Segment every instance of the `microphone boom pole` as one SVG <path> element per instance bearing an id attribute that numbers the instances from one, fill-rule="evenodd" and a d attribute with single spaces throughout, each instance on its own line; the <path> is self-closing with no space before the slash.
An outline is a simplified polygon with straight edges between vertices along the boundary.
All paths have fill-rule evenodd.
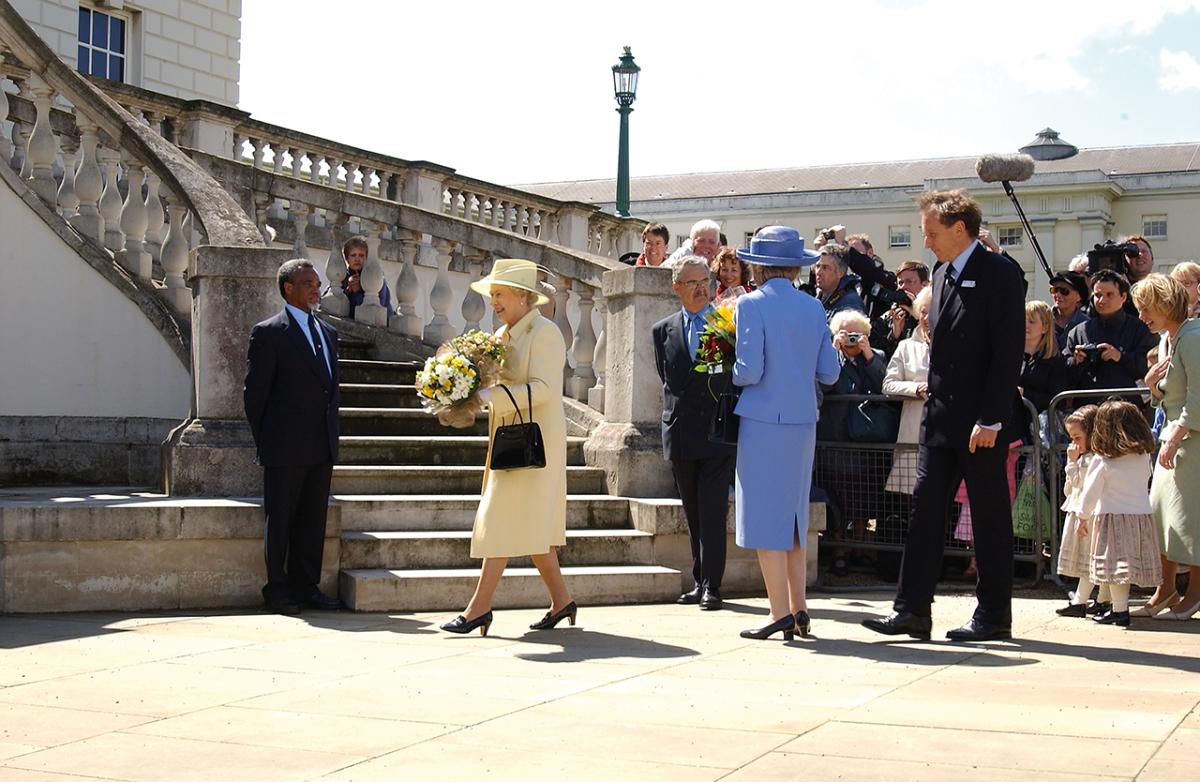
<path id="1" fill-rule="evenodd" d="M 1046 259 L 1035 234 L 1021 206 L 1009 181 L 1003 179 L 1002 184 L 1004 189 L 1014 206 L 1022 224 L 1030 238 L 1038 260 L 1049 278 L 1053 277 L 1054 274 Z"/>

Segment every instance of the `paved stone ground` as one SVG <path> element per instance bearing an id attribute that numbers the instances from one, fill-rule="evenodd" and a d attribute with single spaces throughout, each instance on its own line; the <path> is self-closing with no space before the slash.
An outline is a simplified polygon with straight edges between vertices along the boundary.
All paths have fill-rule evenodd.
<path id="1" fill-rule="evenodd" d="M 1057 600 L 1024 598 L 1016 602 L 1016 641 L 965 646 L 939 642 L 886 642 L 857 625 L 863 616 L 886 609 L 885 594 L 818 597 L 813 601 L 815 638 L 791 643 L 742 641 L 736 631 L 764 620 L 764 600 L 740 600 L 712 615 L 673 605 L 581 608 L 579 627 L 535 634 L 524 629 L 539 611 L 499 611 L 490 638 L 446 636 L 435 629 L 445 615 L 375 615 L 312 612 L 296 619 L 256 613 L 0 616 L 0 780 L 103 779 L 140 780 L 393 780 L 460 779 L 683 780 L 897 779 L 912 780 L 1200 779 L 1200 621 L 1170 623 L 1141 620 L 1131 632 L 1053 616 Z M 970 599 L 951 595 L 935 605 L 937 635 L 968 617 Z"/>

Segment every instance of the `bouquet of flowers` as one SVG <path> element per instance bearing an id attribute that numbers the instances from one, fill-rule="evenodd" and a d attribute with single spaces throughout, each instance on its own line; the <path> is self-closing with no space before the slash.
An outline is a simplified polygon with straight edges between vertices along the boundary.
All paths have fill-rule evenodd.
<path id="1" fill-rule="evenodd" d="M 477 391 L 497 385 L 507 348 L 498 336 L 477 330 L 472 330 L 441 345 L 433 356 L 427 359 L 422 369 L 416 373 L 416 386 L 423 408 L 428 412 L 437 416 L 441 424 L 456 428 L 466 428 L 473 424 L 476 414 L 484 409 L 485 405 L 478 397 Z"/>
<path id="2" fill-rule="evenodd" d="M 696 360 L 695 371 L 708 374 L 721 374 L 731 369 L 735 359 L 736 331 L 734 319 L 734 300 L 736 296 L 732 296 L 719 301 L 707 315 L 705 325 L 700 335 L 698 353 Z"/>

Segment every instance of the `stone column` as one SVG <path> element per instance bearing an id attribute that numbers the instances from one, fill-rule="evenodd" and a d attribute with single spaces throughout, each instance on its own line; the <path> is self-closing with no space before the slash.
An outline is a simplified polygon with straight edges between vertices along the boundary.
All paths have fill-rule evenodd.
<path id="1" fill-rule="evenodd" d="M 587 251 L 589 246 L 588 226 L 590 217 L 595 213 L 595 209 L 583 204 L 569 203 L 558 210 L 556 217 L 558 236 L 548 241 L 553 241 L 576 250 Z"/>
<path id="2" fill-rule="evenodd" d="M 1095 245 L 1105 242 L 1108 225 L 1108 220 L 1102 216 L 1096 217 L 1081 217 L 1079 221 L 1082 235 L 1080 252 L 1086 252 L 1093 249 Z"/>
<path id="3" fill-rule="evenodd" d="M 193 272 L 189 280 L 194 292 L 193 307 L 192 367 L 194 403 L 191 419 L 173 432 L 164 449 L 166 485 L 169 495 L 258 496 L 262 491 L 262 469 L 254 464 L 255 451 L 251 432 L 244 415 L 243 388 L 248 340 L 252 326 L 278 312 L 283 306 L 276 284 L 277 268 L 290 257 L 290 248 L 200 246 L 193 252 L 191 262 Z"/>
<path id="4" fill-rule="evenodd" d="M 603 468 L 606 472 L 608 493 L 622 496 L 645 497 L 675 497 L 675 487 L 669 466 L 663 458 L 661 434 L 662 392 L 654 362 L 654 353 L 647 345 L 653 323 L 678 310 L 678 301 L 671 288 L 669 269 L 643 267 L 628 267 L 605 272 L 602 290 L 607 306 L 607 346 L 604 409 L 605 421 L 593 432 L 584 449 L 587 465 Z"/>
<path id="5" fill-rule="evenodd" d="M 444 212 L 444 183 L 451 169 L 440 170 L 416 165 L 407 172 L 403 185 L 400 200 L 404 203 L 428 210 L 440 213 Z"/>

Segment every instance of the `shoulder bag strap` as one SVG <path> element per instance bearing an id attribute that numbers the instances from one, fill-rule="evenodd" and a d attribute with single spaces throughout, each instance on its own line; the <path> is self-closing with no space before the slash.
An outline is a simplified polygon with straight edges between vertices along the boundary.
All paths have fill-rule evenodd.
<path id="1" fill-rule="evenodd" d="M 498 387 L 504 391 L 511 401 L 515 411 L 522 423 L 525 423 L 524 419 L 520 411 L 519 406 L 511 392 L 505 385 L 499 385 Z"/>

